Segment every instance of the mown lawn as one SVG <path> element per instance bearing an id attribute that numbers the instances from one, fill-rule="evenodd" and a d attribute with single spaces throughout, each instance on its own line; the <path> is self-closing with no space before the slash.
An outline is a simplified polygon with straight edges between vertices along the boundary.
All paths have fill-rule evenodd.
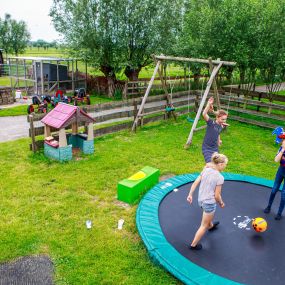
<path id="1" fill-rule="evenodd" d="M 21 256 L 35 254 L 48 254 L 54 262 L 56 284 L 182 284 L 173 277 L 151 261 L 137 232 L 135 218 L 137 205 L 126 206 L 116 200 L 116 187 L 119 180 L 130 176 L 146 165 L 152 166 L 160 169 L 162 175 L 190 173 L 200 171 L 204 164 L 201 152 L 201 147 L 204 131 L 195 134 L 192 146 L 187 151 L 183 148 L 189 133 L 191 125 L 187 122 L 185 117 L 180 117 L 177 122 L 171 121 L 157 123 L 140 128 L 136 134 L 126 131 L 95 139 L 95 155 L 81 157 L 68 163 L 60 163 L 46 159 L 42 152 L 34 154 L 29 151 L 29 138 L 0 144 L 0 165 L 1 212 L 0 229 L 1 234 L 0 253 L 0 262 L 7 261 Z M 231 127 L 222 135 L 223 145 L 220 150 L 229 157 L 228 172 L 239 173 L 273 179 L 277 168 L 273 160 L 277 148 L 270 130 L 230 121 Z M 126 221 L 122 231 L 117 231 L 117 221 L 122 218 Z M 88 219 L 92 220 L 93 226 L 91 230 L 86 229 L 85 223 Z M 261 210 L 266 205 L 259 205 Z"/>

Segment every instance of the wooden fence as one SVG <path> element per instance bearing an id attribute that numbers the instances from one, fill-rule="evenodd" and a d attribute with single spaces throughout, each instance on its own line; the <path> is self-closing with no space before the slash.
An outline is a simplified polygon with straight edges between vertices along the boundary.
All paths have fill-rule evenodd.
<path id="1" fill-rule="evenodd" d="M 136 112 L 137 105 L 141 103 L 142 98 L 136 98 L 138 99 L 116 102 L 110 102 L 101 104 L 86 106 L 82 107 L 90 116 L 96 120 L 94 127 L 94 136 L 97 137 L 109 133 L 113 133 L 125 129 L 131 129 L 131 128 Z M 166 100 L 165 95 L 160 95 L 156 96 L 150 96 L 144 109 L 145 115 L 143 122 L 145 124 L 159 120 L 166 119 L 166 114 L 165 110 Z M 36 137 L 44 134 L 44 126 L 39 122 L 46 114 L 34 114 L 27 116 L 27 120 L 30 124 L 29 135 L 33 141 L 29 149 L 37 151 L 43 144 L 42 140 L 37 140 Z M 179 115 L 185 114 L 195 106 L 195 95 L 188 96 L 186 92 L 177 93 L 172 95 L 175 108 L 177 108 L 176 113 Z M 57 130 L 51 128 L 51 132 L 56 132 Z"/>
<path id="2" fill-rule="evenodd" d="M 284 125 L 285 117 L 285 105 L 282 104 L 284 97 L 276 96 L 274 99 L 275 103 L 261 101 L 263 94 L 259 95 L 258 92 L 254 92 L 253 99 L 244 98 L 240 92 L 234 93 L 225 89 L 219 91 L 222 108 L 230 112 L 229 120 L 235 120 L 249 124 L 256 125 L 262 127 L 273 129 L 279 125 Z M 96 137 L 126 129 L 130 129 L 136 114 L 136 106 L 141 103 L 142 98 L 94 105 L 92 106 L 83 106 L 84 110 L 92 117 L 96 119 L 94 126 L 94 136 Z M 144 111 L 145 116 L 143 122 L 145 124 L 159 120 L 166 119 L 165 106 L 165 95 L 156 95 L 148 98 Z M 190 110 L 197 109 L 200 101 L 201 92 L 193 92 L 190 96 L 187 91 L 172 94 L 174 106 L 178 115 L 187 114 Z M 44 134 L 44 127 L 37 123 L 44 115 L 38 114 L 28 118 L 30 125 L 29 135 L 32 139 L 31 149 L 37 149 L 43 142 L 36 142 L 36 136 Z"/>

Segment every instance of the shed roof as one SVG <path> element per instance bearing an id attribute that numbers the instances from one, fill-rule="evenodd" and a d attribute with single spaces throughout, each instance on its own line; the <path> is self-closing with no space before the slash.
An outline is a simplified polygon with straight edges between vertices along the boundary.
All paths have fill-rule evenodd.
<path id="1" fill-rule="evenodd" d="M 25 60 L 42 61 L 49 61 L 47 62 L 54 61 L 71 61 L 76 59 L 70 58 L 64 58 L 48 57 L 35 57 L 29 56 L 31 57 L 19 56 L 12 56 L 8 58 L 11 59 L 16 59 Z"/>
<path id="2" fill-rule="evenodd" d="M 88 115 L 88 114 L 78 107 L 63 103 L 57 103 L 59 104 L 40 121 L 45 124 L 54 128 L 59 129 L 63 128 L 75 122 L 86 122 L 90 123 L 96 121 Z"/>

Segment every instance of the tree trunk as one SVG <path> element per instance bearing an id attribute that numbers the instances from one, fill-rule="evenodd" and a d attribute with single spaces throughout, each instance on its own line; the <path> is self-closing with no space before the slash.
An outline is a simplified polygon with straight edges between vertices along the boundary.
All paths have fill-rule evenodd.
<path id="1" fill-rule="evenodd" d="M 138 79 L 139 74 L 141 70 L 141 67 L 139 67 L 135 69 L 134 69 L 129 66 L 126 67 L 124 72 L 127 77 L 128 77 L 129 81 L 137 81 Z"/>
<path id="2" fill-rule="evenodd" d="M 114 72 L 112 67 L 108 66 L 100 66 L 100 69 L 104 74 L 107 79 L 108 89 L 107 94 L 109 98 L 113 97 L 114 95 L 115 88 L 116 76 Z"/>

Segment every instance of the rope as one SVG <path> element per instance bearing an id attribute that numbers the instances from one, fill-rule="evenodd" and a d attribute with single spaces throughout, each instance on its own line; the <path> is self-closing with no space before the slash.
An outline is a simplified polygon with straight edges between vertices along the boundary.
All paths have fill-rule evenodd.
<path id="1" fill-rule="evenodd" d="M 190 66 L 189 64 L 188 69 L 189 80 L 188 85 L 188 116 L 189 118 L 190 108 L 190 102 L 191 86 L 191 71 Z"/>
<path id="2" fill-rule="evenodd" d="M 232 90 L 233 82 L 233 74 L 231 80 L 231 81 L 229 98 L 227 108 L 227 112 L 228 112 L 231 99 Z"/>

